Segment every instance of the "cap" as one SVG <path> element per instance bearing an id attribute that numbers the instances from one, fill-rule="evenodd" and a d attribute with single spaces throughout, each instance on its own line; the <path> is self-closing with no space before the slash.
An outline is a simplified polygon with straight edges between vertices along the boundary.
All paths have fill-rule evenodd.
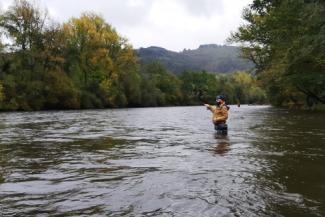
<path id="1" fill-rule="evenodd" d="M 217 100 L 221 100 L 225 101 L 225 97 L 222 95 L 218 95 L 216 98 L 216 102 Z"/>

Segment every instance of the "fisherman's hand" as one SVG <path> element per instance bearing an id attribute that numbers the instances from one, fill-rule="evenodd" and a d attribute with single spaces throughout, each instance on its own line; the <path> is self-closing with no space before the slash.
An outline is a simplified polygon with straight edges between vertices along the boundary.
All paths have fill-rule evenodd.
<path id="1" fill-rule="evenodd" d="M 210 109 L 210 105 L 208 104 L 204 104 L 204 107 L 205 105 L 208 111 Z"/>

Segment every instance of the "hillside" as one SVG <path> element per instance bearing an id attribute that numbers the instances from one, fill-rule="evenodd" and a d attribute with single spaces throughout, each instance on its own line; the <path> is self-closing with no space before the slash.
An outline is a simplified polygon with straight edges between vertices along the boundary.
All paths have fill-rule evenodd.
<path id="1" fill-rule="evenodd" d="M 247 70 L 253 68 L 253 64 L 245 59 L 239 57 L 240 51 L 238 47 L 212 44 L 202 45 L 197 49 L 189 50 L 191 49 L 185 49 L 181 52 L 170 51 L 160 47 L 156 47 L 140 48 L 136 52 L 142 64 L 148 63 L 154 61 L 158 61 L 162 63 L 169 71 L 179 74 L 186 70 L 193 71 L 199 71 L 204 70 L 210 72 L 220 73 L 224 73 L 231 72 L 239 70 Z"/>

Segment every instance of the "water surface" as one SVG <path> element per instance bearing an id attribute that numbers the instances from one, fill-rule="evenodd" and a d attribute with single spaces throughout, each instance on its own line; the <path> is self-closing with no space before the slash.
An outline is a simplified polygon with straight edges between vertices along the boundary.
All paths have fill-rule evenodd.
<path id="1" fill-rule="evenodd" d="M 211 121 L 211 114 L 202 107 L 179 107 L 102 110 L 12 113 L 0 113 L 0 216 L 295 216 L 325 216 L 325 115 L 320 113 L 297 112 L 263 106 L 243 106 L 239 108 L 232 106 L 230 112 L 229 133 L 226 137 L 215 134 Z"/>

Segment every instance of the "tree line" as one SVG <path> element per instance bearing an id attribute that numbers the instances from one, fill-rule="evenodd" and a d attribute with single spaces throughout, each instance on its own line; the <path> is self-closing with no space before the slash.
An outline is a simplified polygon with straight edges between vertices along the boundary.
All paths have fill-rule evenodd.
<path id="1" fill-rule="evenodd" d="M 272 104 L 279 106 L 306 106 L 313 107 L 318 104 L 325 104 L 325 2 L 320 0 L 255 0 L 243 11 L 243 17 L 247 22 L 239 28 L 237 32 L 233 33 L 229 40 L 231 42 L 242 43 L 242 50 L 244 55 L 255 63 L 257 73 L 267 93 L 268 98 Z"/>
<path id="2" fill-rule="evenodd" d="M 214 101 L 214 96 L 221 93 L 227 96 L 230 104 L 239 101 L 243 103 L 266 103 L 266 98 L 255 77 L 245 72 L 239 72 L 226 75 L 215 75 L 204 72 L 185 72 L 181 75 L 177 76 L 169 72 L 158 62 L 140 65 L 131 44 L 100 16 L 93 13 L 83 13 L 79 18 L 73 18 L 62 24 L 57 23 L 49 18 L 47 11 L 39 8 L 26 0 L 16 0 L 7 10 L 1 11 L 0 18 L 0 110 L 26 110 L 104 108 L 179 105 L 192 105 Z"/>

